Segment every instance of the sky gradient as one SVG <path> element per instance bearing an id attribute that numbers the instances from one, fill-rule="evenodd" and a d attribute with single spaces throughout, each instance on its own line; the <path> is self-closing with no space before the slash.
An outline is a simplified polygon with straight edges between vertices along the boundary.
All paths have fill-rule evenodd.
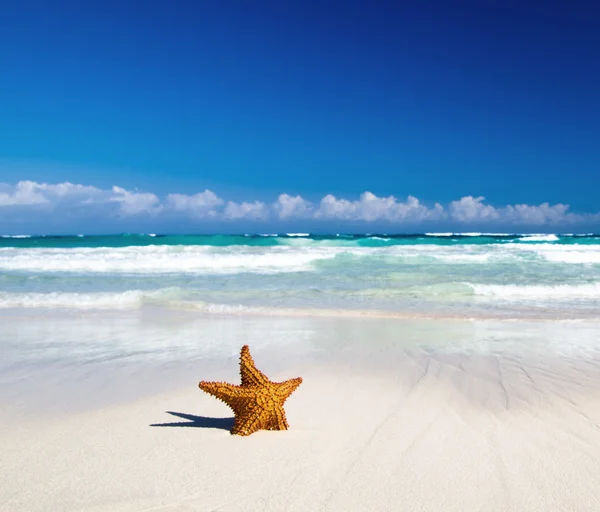
<path id="1" fill-rule="evenodd" d="M 80 231 L 88 217 L 97 219 L 93 231 L 174 230 L 191 232 L 303 227 L 328 231 L 351 229 L 400 231 L 494 223 L 502 232 L 513 225 L 538 231 L 579 229 L 599 231 L 600 149 L 600 9 L 589 2 L 521 2 L 485 0 L 399 2 L 335 1 L 225 1 L 220 2 L 148 1 L 55 1 L 9 0 L 0 6 L 0 193 L 0 232 Z M 315 215 L 328 195 L 359 204 L 365 191 L 379 198 L 393 196 L 404 205 L 412 195 L 433 212 L 438 202 L 448 216 L 436 218 L 393 213 Z M 535 217 L 452 217 L 452 204 L 467 196 L 500 212 L 512 205 L 568 205 L 580 218 Z M 38 191 L 46 201 L 26 199 L 13 199 L 28 181 L 50 187 L 68 182 L 102 191 L 104 210 L 87 211 L 80 194 L 59 196 L 49 188 Z M 283 193 L 314 205 L 312 217 L 282 218 L 276 209 L 257 217 L 258 207 L 227 217 L 227 203 L 275 205 Z M 197 200 L 176 208 L 173 196 L 202 194 L 207 188 L 223 201 L 217 216 L 199 215 Z M 148 207 L 124 211 L 114 186 L 133 194 Z"/>

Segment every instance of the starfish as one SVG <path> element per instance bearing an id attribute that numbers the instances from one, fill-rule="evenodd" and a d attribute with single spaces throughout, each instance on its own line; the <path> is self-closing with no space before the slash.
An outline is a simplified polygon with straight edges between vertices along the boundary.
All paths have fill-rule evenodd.
<path id="1" fill-rule="evenodd" d="M 295 378 L 279 383 L 270 381 L 261 371 L 257 369 L 250 353 L 248 345 L 244 345 L 241 350 L 240 363 L 241 385 L 236 385 L 223 382 L 207 382 L 202 380 L 199 384 L 199 388 L 221 400 L 233 410 L 236 419 L 230 434 L 245 436 L 249 435 L 259 430 L 287 430 L 289 426 L 287 422 L 283 406 L 284 402 L 296 389 L 302 382 L 302 378 Z"/>

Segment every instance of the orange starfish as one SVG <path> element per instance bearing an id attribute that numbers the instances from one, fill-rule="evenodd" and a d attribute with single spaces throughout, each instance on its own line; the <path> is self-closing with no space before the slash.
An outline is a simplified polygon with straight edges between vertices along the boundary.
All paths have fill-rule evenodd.
<path id="1" fill-rule="evenodd" d="M 257 368 L 250 354 L 248 345 L 244 345 L 241 350 L 240 361 L 241 385 L 235 385 L 224 382 L 209 382 L 203 381 L 199 383 L 199 388 L 221 400 L 233 410 L 235 417 L 234 425 L 231 434 L 246 436 L 260 430 L 288 430 L 288 425 L 283 407 L 284 402 L 302 382 L 302 378 L 295 378 L 279 383 L 272 382 Z"/>

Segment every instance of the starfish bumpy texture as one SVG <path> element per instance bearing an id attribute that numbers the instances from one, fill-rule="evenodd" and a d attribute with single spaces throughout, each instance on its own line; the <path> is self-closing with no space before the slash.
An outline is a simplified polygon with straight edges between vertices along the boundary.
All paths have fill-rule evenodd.
<path id="1" fill-rule="evenodd" d="M 250 354 L 248 345 L 244 345 L 241 350 L 240 363 L 241 385 L 235 385 L 224 382 L 209 382 L 203 381 L 199 383 L 199 388 L 221 400 L 233 410 L 235 417 L 235 421 L 231 434 L 246 436 L 260 430 L 288 430 L 288 425 L 283 407 L 284 402 L 302 382 L 302 378 L 295 378 L 279 383 L 272 382 L 257 368 Z"/>

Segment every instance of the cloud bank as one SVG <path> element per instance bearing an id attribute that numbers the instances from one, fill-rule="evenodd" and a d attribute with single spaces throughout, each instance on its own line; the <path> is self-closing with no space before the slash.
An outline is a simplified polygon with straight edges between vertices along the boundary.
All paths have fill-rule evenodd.
<path id="1" fill-rule="evenodd" d="M 238 221 L 279 223 L 309 221 L 314 225 L 320 223 L 379 223 L 397 227 L 438 224 L 464 226 L 506 226 L 557 227 L 600 222 L 600 213 L 572 213 L 566 204 L 513 205 L 495 206 L 486 203 L 484 197 L 465 196 L 446 205 L 425 203 L 413 196 L 401 200 L 393 196 L 381 197 L 366 191 L 357 199 L 338 198 L 330 194 L 315 202 L 303 198 L 282 193 L 271 203 L 256 201 L 239 202 L 223 199 L 209 189 L 193 194 L 169 194 L 162 198 L 153 193 L 128 190 L 118 186 L 103 189 L 88 185 L 65 183 L 52 184 L 29 181 L 21 181 L 15 184 L 0 184 L 0 217 L 7 221 L 14 215 L 72 216 L 92 215 L 106 219 L 181 219 L 193 224 L 208 221 L 234 224 Z"/>

